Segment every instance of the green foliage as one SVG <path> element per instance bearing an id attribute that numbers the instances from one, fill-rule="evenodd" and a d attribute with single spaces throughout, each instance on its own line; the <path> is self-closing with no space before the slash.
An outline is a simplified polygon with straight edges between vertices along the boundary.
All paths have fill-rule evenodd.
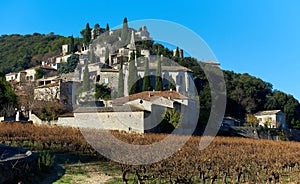
<path id="1" fill-rule="evenodd" d="M 89 45 L 89 44 L 91 40 L 91 29 L 88 22 L 87 24 L 86 22 L 86 28 L 81 31 L 80 32 L 83 38 L 83 41 L 85 45 Z"/>
<path id="2" fill-rule="evenodd" d="M 42 78 L 44 76 L 44 72 L 41 68 L 37 68 L 35 69 L 36 73 L 35 74 L 35 78 L 36 80 Z"/>
<path id="3" fill-rule="evenodd" d="M 145 58 L 144 65 L 145 68 L 143 81 L 142 90 L 143 91 L 148 91 L 150 88 L 150 83 L 149 68 L 149 62 L 148 58 Z"/>
<path id="4" fill-rule="evenodd" d="M 7 107 L 16 105 L 17 97 L 12 87 L 9 82 L 7 82 L 4 78 L 0 78 L 0 109 L 2 110 L 1 114 L 4 115 L 6 111 L 4 110 L 8 110 Z"/>
<path id="5" fill-rule="evenodd" d="M 15 34 L 9 35 L 2 35 L 0 38 L 0 72 L 5 73 L 14 72 L 18 71 L 39 65 L 41 61 L 46 59 L 60 54 L 61 52 L 61 45 L 69 43 L 69 38 L 61 36 L 52 34 L 41 34 L 35 33 L 32 35 L 28 35 L 30 34 L 24 35 Z M 82 40 L 78 39 L 76 40 L 79 42 Z"/>
<path id="6" fill-rule="evenodd" d="M 109 50 L 107 46 L 105 49 L 105 62 L 108 66 L 109 64 Z"/>
<path id="7" fill-rule="evenodd" d="M 172 76 L 169 76 L 168 87 L 168 89 L 176 90 L 176 87 L 174 79 L 173 80 Z"/>
<path id="8" fill-rule="evenodd" d="M 55 156 L 52 156 L 49 151 L 44 151 L 40 153 L 38 159 L 38 169 L 43 172 L 50 172 L 54 166 L 55 160 Z"/>
<path id="9" fill-rule="evenodd" d="M 123 24 L 121 36 L 121 40 L 123 44 L 126 44 L 128 39 L 129 39 L 129 30 L 126 16 L 123 21 Z"/>
<path id="10" fill-rule="evenodd" d="M 252 114 L 246 114 L 246 120 L 245 118 L 246 123 L 252 126 L 253 127 L 255 127 L 258 123 L 259 122 L 257 118 Z"/>
<path id="11" fill-rule="evenodd" d="M 106 85 L 108 84 L 100 84 L 96 83 L 95 88 L 95 99 L 103 99 L 107 100 L 111 98 L 111 89 Z"/>
<path id="12" fill-rule="evenodd" d="M 110 27 L 109 29 L 109 24 L 107 22 L 105 30 L 105 35 L 108 36 L 109 35 Z"/>
<path id="13" fill-rule="evenodd" d="M 69 54 L 70 52 L 71 54 L 75 52 L 76 52 L 75 45 L 75 41 L 73 36 L 70 36 L 69 50 Z"/>
<path id="14" fill-rule="evenodd" d="M 163 116 L 163 120 L 160 124 L 159 127 L 160 125 L 161 132 L 166 133 L 170 133 L 176 128 L 179 126 L 181 118 L 180 112 L 174 109 L 167 109 Z"/>
<path id="15" fill-rule="evenodd" d="M 67 73 L 74 72 L 79 62 L 79 56 L 75 54 L 71 55 L 67 60 L 67 62 L 65 62 L 61 63 L 60 70 L 59 68 L 59 73 Z"/>
<path id="16" fill-rule="evenodd" d="M 92 39 L 96 39 L 100 34 L 100 30 L 101 32 L 100 27 L 100 26 L 97 22 L 94 26 L 94 28 L 93 32 L 94 38 Z"/>
<path id="17" fill-rule="evenodd" d="M 135 65 L 135 54 L 133 51 L 131 54 L 131 60 L 129 62 L 129 67 L 128 84 L 128 91 L 129 95 L 130 95 L 134 94 L 138 92 L 138 78 L 137 69 Z"/>
<path id="18" fill-rule="evenodd" d="M 123 97 L 124 95 L 124 83 L 123 68 L 123 64 L 121 61 L 121 67 L 119 71 L 118 86 L 118 97 Z"/>
<path id="19" fill-rule="evenodd" d="M 90 78 L 88 66 L 87 64 L 84 69 L 83 78 L 83 91 L 85 92 L 90 90 Z"/>
<path id="20" fill-rule="evenodd" d="M 97 59 L 95 53 L 93 51 L 89 51 L 88 54 L 89 59 L 89 63 L 96 63 L 97 61 Z"/>
<path id="21" fill-rule="evenodd" d="M 155 90 L 158 91 L 162 91 L 163 89 L 162 79 L 161 75 L 162 77 L 161 62 L 161 58 L 162 57 L 158 56 L 157 66 L 156 73 L 156 81 Z"/>

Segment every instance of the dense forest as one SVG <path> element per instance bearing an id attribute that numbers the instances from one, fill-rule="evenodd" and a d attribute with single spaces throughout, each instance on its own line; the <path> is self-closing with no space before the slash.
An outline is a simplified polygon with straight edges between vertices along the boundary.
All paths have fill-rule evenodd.
<path id="1" fill-rule="evenodd" d="M 9 35 L 2 35 L 0 38 L 0 73 L 5 74 L 11 72 L 19 71 L 25 69 L 38 65 L 42 61 L 46 60 L 51 57 L 59 55 L 61 52 L 61 45 L 65 44 L 69 44 L 71 40 L 71 37 L 66 37 L 53 34 L 55 33 L 43 34 L 35 33 L 31 35 L 30 34 L 24 35 L 15 34 Z M 76 44 L 79 44 L 81 39 L 76 38 L 75 41 Z"/>
<path id="2" fill-rule="evenodd" d="M 286 115 L 290 128 L 300 128 L 300 104 L 293 96 L 278 90 L 273 89 L 271 84 L 248 74 L 241 74 L 225 70 L 223 72 L 226 83 L 227 95 L 227 103 L 226 114 L 240 119 L 244 119 L 246 114 L 252 114 L 262 110 L 281 109 Z M 32 35 L 20 35 L 16 34 L 10 35 L 2 35 L 0 38 L 0 70 L 2 75 L 9 72 L 22 70 L 40 64 L 41 60 L 46 60 L 61 53 L 61 44 L 68 44 L 74 45 L 71 52 L 74 52 L 75 47 L 87 41 L 84 30 L 82 32 L 83 38 L 77 38 L 60 36 L 52 33 L 48 34 L 43 34 L 35 33 Z M 210 112 L 210 104 L 211 98 L 209 85 L 205 75 L 196 59 L 189 57 L 180 58 L 179 56 L 174 56 L 172 51 L 160 44 L 149 41 L 138 41 L 136 44 L 138 57 L 140 49 L 149 49 L 152 54 L 162 55 L 173 60 L 181 65 L 190 69 L 194 72 L 194 78 L 195 84 L 199 93 L 200 105 L 200 115 L 199 122 L 206 122 Z M 88 23 L 85 30 L 90 30 Z M 13 99 L 8 102 L 14 102 Z M 4 100 L 2 104 L 6 103 L 4 99 Z"/>

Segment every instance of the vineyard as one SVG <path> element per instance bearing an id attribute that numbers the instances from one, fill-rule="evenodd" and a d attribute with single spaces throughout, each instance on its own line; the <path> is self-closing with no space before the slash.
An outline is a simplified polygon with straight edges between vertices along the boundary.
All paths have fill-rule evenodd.
<path id="1" fill-rule="evenodd" d="M 280 142 L 239 138 L 223 137 L 216 137 L 212 143 L 206 149 L 199 151 L 199 140 L 205 137 L 192 137 L 185 146 L 180 149 L 171 157 L 165 160 L 149 165 L 133 166 L 122 164 L 114 163 L 119 169 L 120 177 L 115 180 L 124 183 L 227 183 L 283 183 L 294 182 L 296 183 L 300 181 L 300 144 L 293 142 Z M 4 144 L 22 147 L 37 151 L 44 150 L 50 150 L 55 152 L 97 155 L 96 151 L 86 142 L 79 129 L 67 127 L 59 127 L 37 126 L 26 124 L 0 124 L 0 142 Z M 126 142 L 133 144 L 148 144 L 162 140 L 167 135 L 159 134 L 146 134 L 146 135 L 112 132 L 115 137 Z M 98 158 L 100 158 L 105 162 L 111 162 L 102 158 L 98 153 Z M 144 154 L 145 159 L 151 154 Z M 98 131 L 92 130 L 91 135 Z M 178 135 L 175 139 L 182 139 Z"/>

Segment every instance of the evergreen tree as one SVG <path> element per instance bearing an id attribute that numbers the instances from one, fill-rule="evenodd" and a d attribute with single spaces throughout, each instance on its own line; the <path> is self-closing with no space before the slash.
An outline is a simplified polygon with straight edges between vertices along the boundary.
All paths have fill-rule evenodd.
<path id="1" fill-rule="evenodd" d="M 176 46 L 175 57 L 179 58 L 180 56 L 179 52 L 179 48 L 177 47 Z"/>
<path id="2" fill-rule="evenodd" d="M 161 75 L 162 77 L 161 64 L 161 58 L 162 57 L 158 56 L 157 66 L 156 73 L 156 83 L 155 90 L 158 91 L 162 91 L 163 89 L 162 79 Z"/>
<path id="3" fill-rule="evenodd" d="M 135 65 L 135 52 L 132 52 L 130 57 L 129 66 L 128 84 L 128 91 L 129 95 L 134 94 L 138 92 L 138 80 L 137 69 Z"/>
<path id="4" fill-rule="evenodd" d="M 124 95 L 124 85 L 123 70 L 123 62 L 121 59 L 120 67 L 121 65 L 119 72 L 118 88 L 118 97 L 123 97 Z"/>
<path id="5" fill-rule="evenodd" d="M 96 39 L 100 34 L 100 26 L 98 23 L 94 25 L 93 35 L 93 39 Z"/>
<path id="6" fill-rule="evenodd" d="M 93 51 L 89 51 L 88 54 L 89 59 L 89 63 L 96 63 L 96 56 L 94 52 Z"/>
<path id="7" fill-rule="evenodd" d="M 75 49 L 75 46 L 73 34 L 71 37 L 70 35 L 70 40 L 69 49 L 69 53 L 74 53 Z"/>
<path id="8" fill-rule="evenodd" d="M 83 91 L 89 91 L 90 89 L 90 81 L 89 77 L 90 79 L 89 73 L 88 64 L 86 64 L 83 75 Z"/>
<path id="9" fill-rule="evenodd" d="M 123 21 L 123 24 L 121 36 L 121 40 L 123 44 L 126 44 L 127 39 L 129 30 L 128 27 L 127 18 L 125 17 Z"/>
<path id="10" fill-rule="evenodd" d="M 106 25 L 105 32 L 108 32 L 110 30 L 108 22 Z"/>
<path id="11" fill-rule="evenodd" d="M 148 58 L 145 58 L 144 66 L 145 68 L 144 73 L 144 77 L 143 82 L 142 91 L 148 91 L 150 87 L 150 83 L 149 68 L 149 62 Z"/>
<path id="12" fill-rule="evenodd" d="M 109 29 L 110 31 L 109 24 L 107 22 L 105 30 L 105 35 L 108 36 L 109 34 Z"/>
<path id="13" fill-rule="evenodd" d="M 168 87 L 168 89 L 176 90 L 176 87 L 174 79 L 173 80 L 172 76 L 169 76 Z"/>
<path id="14" fill-rule="evenodd" d="M 105 64 L 109 65 L 109 50 L 107 46 L 105 49 Z"/>
<path id="15" fill-rule="evenodd" d="M 177 47 L 175 51 L 175 54 L 173 58 L 176 63 L 177 61 L 177 63 L 181 61 L 180 59 L 179 48 Z"/>
<path id="16" fill-rule="evenodd" d="M 91 40 L 91 29 L 89 25 L 89 23 L 87 23 L 86 26 L 84 33 L 84 42 L 87 46 L 90 42 Z"/>

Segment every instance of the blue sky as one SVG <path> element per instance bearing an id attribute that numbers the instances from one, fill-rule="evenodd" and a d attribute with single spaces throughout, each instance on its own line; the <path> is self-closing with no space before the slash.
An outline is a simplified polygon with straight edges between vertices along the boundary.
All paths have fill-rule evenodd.
<path id="1" fill-rule="evenodd" d="M 204 39 L 216 56 L 223 69 L 231 70 L 241 73 L 247 73 L 259 77 L 268 82 L 272 83 L 274 89 L 278 89 L 293 95 L 300 100 L 300 86 L 298 82 L 300 78 L 300 65 L 299 61 L 300 55 L 300 1 L 294 0 L 285 1 L 279 0 L 241 0 L 173 1 L 121 1 L 63 1 L 53 0 L 49 1 L 31 0 L 5 0 L 0 2 L 1 9 L 0 14 L 1 25 L 0 34 L 11 34 L 15 33 L 24 34 L 37 32 L 40 33 L 47 33 L 51 32 L 67 36 L 71 35 L 79 36 L 79 31 L 85 27 L 86 22 L 89 22 L 91 26 L 98 22 L 102 28 L 108 22 L 111 28 L 120 24 L 125 16 L 131 21 L 145 19 L 160 19 L 172 21 L 183 25 L 191 29 Z"/>

